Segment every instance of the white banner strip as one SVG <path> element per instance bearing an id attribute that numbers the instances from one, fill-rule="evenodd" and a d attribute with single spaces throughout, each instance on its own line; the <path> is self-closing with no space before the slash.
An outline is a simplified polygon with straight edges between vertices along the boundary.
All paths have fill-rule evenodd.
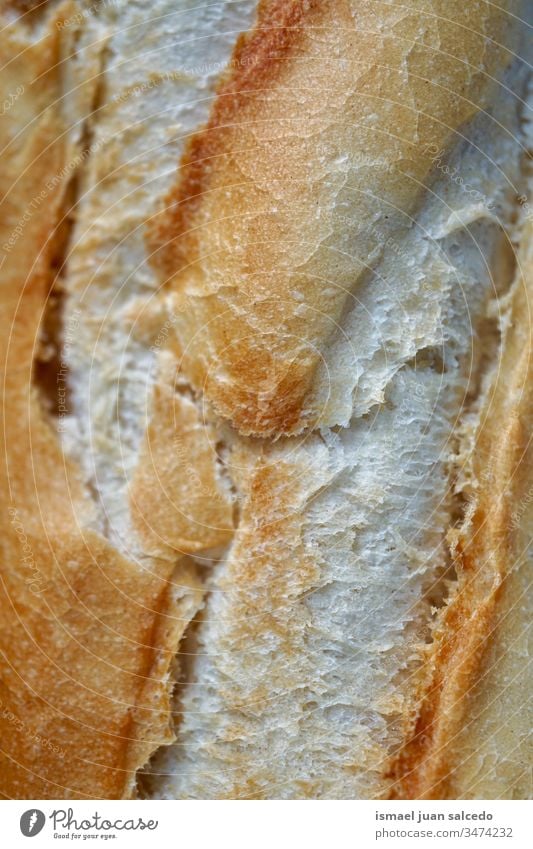
<path id="1" fill-rule="evenodd" d="M 346 801 L 181 801 L 171 802 L 149 801 L 46 801 L 0 801 L 2 820 L 2 845 L 7 847 L 30 846 L 37 847 L 58 846 L 68 841 L 85 845 L 128 847 L 193 846 L 197 849 L 223 849 L 227 845 L 234 849 L 331 849 L 378 847 L 461 847 L 510 847 L 524 849 L 533 847 L 532 801 L 404 802 Z"/>

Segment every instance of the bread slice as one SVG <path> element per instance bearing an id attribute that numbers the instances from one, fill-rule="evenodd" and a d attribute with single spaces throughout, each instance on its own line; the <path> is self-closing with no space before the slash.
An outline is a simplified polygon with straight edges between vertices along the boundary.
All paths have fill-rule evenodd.
<path id="1" fill-rule="evenodd" d="M 7 113 L 3 179 L 2 275 L 10 330 L 1 343 L 5 391 L 1 492 L 6 507 L 2 551 L 0 727 L 7 743 L 0 761 L 0 792 L 12 797 L 286 798 L 525 798 L 531 793 L 525 693 L 530 465 L 529 354 L 530 231 L 525 4 L 428 0 L 398 4 L 364 0 L 221 0 L 203 7 L 186 0 L 92 5 L 64 0 L 21 13 L 7 8 L 2 72 L 8 90 L 25 89 Z M 33 200 L 49 175 L 59 175 L 45 196 L 47 216 Z"/>

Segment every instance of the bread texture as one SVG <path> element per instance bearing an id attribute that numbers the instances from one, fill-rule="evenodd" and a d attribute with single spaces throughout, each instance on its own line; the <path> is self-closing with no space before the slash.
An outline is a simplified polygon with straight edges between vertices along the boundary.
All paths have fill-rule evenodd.
<path id="1" fill-rule="evenodd" d="M 125 508 L 130 445 L 142 452 L 143 431 L 134 443 L 139 386 L 145 381 L 152 340 L 142 349 L 144 359 L 120 384 L 129 426 L 115 417 L 118 382 L 110 352 L 120 358 L 131 331 L 124 314 L 148 288 L 141 269 L 124 298 L 106 316 L 113 285 L 120 294 L 125 266 L 143 243 L 144 211 L 136 194 L 143 169 L 121 135 L 138 136 L 134 115 L 141 102 L 134 86 L 142 18 L 138 4 L 109 4 L 96 19 L 87 6 L 70 2 L 53 4 L 6 23 L 2 45 L 6 91 L 25 90 L 7 114 L 2 175 L 3 302 L 8 311 L 7 331 L 1 339 L 4 382 L 2 485 L 5 518 L 2 545 L 2 738 L 1 791 L 14 798 L 118 798 L 132 795 L 136 773 L 157 746 L 172 740 L 169 722 L 170 668 L 183 631 L 203 598 L 198 566 L 185 554 L 201 548 L 190 529 L 179 536 L 180 552 L 173 548 L 176 536 L 155 546 L 123 542 L 128 527 Z M 103 71 L 103 54 L 114 49 L 110 31 L 120 14 L 131 15 L 132 52 L 136 66 L 115 93 Z M 154 409 L 164 408 L 162 416 L 145 430 L 148 449 L 156 427 L 172 469 L 168 406 L 164 406 L 168 370 L 162 365 L 154 386 Z M 227 537 L 232 513 L 223 494 L 217 511 L 197 512 L 197 528 L 208 520 L 222 529 L 201 535 L 208 545 Z M 192 443 L 187 461 L 197 464 L 208 483 L 214 475 L 207 432 Z M 185 397 L 173 407 L 182 420 L 178 433 L 189 447 L 197 422 Z M 145 483 L 144 496 L 152 497 L 149 463 L 136 473 Z M 128 237 L 128 245 L 117 258 L 110 248 Z M 169 76 L 147 87 L 149 92 L 174 79 Z M 63 332 L 56 334 L 57 312 L 62 312 Z M 113 196 L 122 213 L 107 210 Z M 89 296 L 81 297 L 92 273 Z M 102 137 L 93 126 L 102 118 Z M 112 230 L 104 215 L 115 216 Z M 133 343 L 131 357 L 140 353 Z"/>
<path id="2" fill-rule="evenodd" d="M 357 363 L 348 329 L 357 292 L 379 272 L 382 257 L 371 234 L 360 228 L 361 221 L 380 222 L 384 238 L 400 241 L 407 237 L 424 192 L 433 161 L 427 150 L 446 148 L 467 121 L 486 106 L 494 95 L 493 80 L 508 63 L 513 43 L 487 51 L 487 37 L 495 42 L 508 18 L 503 8 L 476 3 L 465 17 L 464 3 L 446 3 L 446 17 L 438 3 L 402 4 L 321 2 L 261 4 L 256 31 L 236 46 L 236 69 L 221 88 L 207 127 L 192 140 L 181 168 L 177 190 L 170 193 L 153 241 L 162 275 L 188 301 L 177 327 L 184 368 L 194 386 L 243 434 L 278 436 L 320 426 L 347 426 L 352 416 Z M 408 359 L 417 352 L 414 345 L 402 355 Z M 372 386 L 376 394 L 384 389 L 377 380 Z"/>
<path id="3" fill-rule="evenodd" d="M 1 79 L 12 96 L 3 117 L 1 187 L 2 300 L 8 317 L 0 343 L 4 389 L 0 488 L 3 507 L 0 600 L 0 791 L 5 798 L 325 799 L 376 798 L 528 798 L 532 797 L 527 630 L 530 606 L 533 463 L 532 349 L 531 76 L 527 46 L 528 2 L 327 0 L 219 0 L 204 6 L 184 0 L 85 2 L 53 1 L 4 8 Z"/>

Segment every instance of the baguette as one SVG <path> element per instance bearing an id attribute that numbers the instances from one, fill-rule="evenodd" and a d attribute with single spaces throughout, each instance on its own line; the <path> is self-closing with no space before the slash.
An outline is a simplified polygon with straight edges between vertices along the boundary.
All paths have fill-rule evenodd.
<path id="1" fill-rule="evenodd" d="M 53 0 L 3 9 L 2 78 L 11 99 L 2 124 L 2 298 L 9 316 L 1 343 L 4 392 L 0 490 L 4 504 L 0 596 L 0 791 L 5 798 L 323 799 L 529 798 L 532 792 L 527 638 L 532 498 L 531 318 L 530 85 L 527 2 L 342 0 L 220 0 L 202 7 L 184 0 L 88 3 Z"/>

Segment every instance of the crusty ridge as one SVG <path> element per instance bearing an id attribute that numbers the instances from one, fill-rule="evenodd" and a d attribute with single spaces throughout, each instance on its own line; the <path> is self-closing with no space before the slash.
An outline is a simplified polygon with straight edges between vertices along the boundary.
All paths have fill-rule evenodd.
<path id="1" fill-rule="evenodd" d="M 414 126 L 381 102 L 392 140 L 383 140 L 384 161 L 367 149 L 371 136 L 359 125 L 350 145 L 328 146 L 330 128 L 342 139 L 345 114 L 330 87 L 328 104 L 338 121 L 285 121 L 292 108 L 298 71 L 308 59 L 316 92 L 332 69 L 313 41 L 315 17 L 305 18 L 296 60 L 289 52 L 283 74 L 276 68 L 271 88 L 237 101 L 241 119 L 235 128 L 209 123 L 204 134 L 218 134 L 220 149 L 201 165 L 206 181 L 188 198 L 189 155 L 183 163 L 185 191 L 172 193 L 151 237 L 163 282 L 174 289 L 178 351 L 185 375 L 221 417 L 234 424 L 229 465 L 240 492 L 241 511 L 233 545 L 215 572 L 198 641 L 195 676 L 187 686 L 176 688 L 178 744 L 157 755 L 151 767 L 152 794 L 168 798 L 346 798 L 388 795 L 387 761 L 408 727 L 431 634 L 431 602 L 446 562 L 445 536 L 454 516 L 448 476 L 454 427 L 465 406 L 476 328 L 492 299 L 511 281 L 495 279 L 513 222 L 512 188 L 518 184 L 522 141 L 518 115 L 525 71 L 506 49 L 493 44 L 485 57 L 484 26 L 511 46 L 504 11 L 495 11 L 500 33 L 488 5 L 476 5 L 478 31 L 455 40 L 444 26 L 441 43 L 476 66 L 482 55 L 493 70 L 511 67 L 499 86 L 443 52 L 435 59 L 411 41 L 419 75 L 458 85 L 453 104 L 444 95 L 439 116 L 421 116 L 415 132 L 437 157 L 410 161 Z M 293 271 L 312 264 L 304 250 L 320 254 L 322 234 L 319 214 L 305 231 L 310 210 L 329 207 L 317 190 L 313 198 L 305 179 L 290 181 L 321 153 L 327 168 L 339 152 L 357 164 L 374 189 L 370 199 L 360 192 L 331 227 L 347 240 L 337 252 L 334 273 L 328 271 L 326 250 L 302 283 Z M 344 311 L 335 346 L 326 332 L 321 353 L 330 347 L 334 369 L 319 419 L 313 419 L 313 399 L 291 396 L 293 382 L 299 392 L 315 379 L 311 357 L 293 364 L 287 329 L 293 319 L 300 335 L 314 332 L 309 308 L 317 291 L 323 297 L 321 317 L 334 315 L 333 283 L 358 279 L 357 295 Z M 373 92 L 386 82 L 403 103 L 418 89 L 419 76 L 379 78 L 385 39 L 376 38 L 369 49 Z M 408 14 L 397 43 L 387 44 L 389 64 L 401 54 L 404 35 L 420 31 Z M 368 214 L 381 238 L 378 247 L 359 220 Z M 459 170 L 479 200 L 446 176 Z M 409 165 L 397 177 L 395 167 L 396 141 Z M 304 422 L 304 409 L 316 431 L 294 438 Z M 369 323 L 377 325 L 380 344 L 373 351 Z M 334 27 L 318 27 L 323 44 Z M 184 223 L 176 200 L 192 215 Z M 397 252 L 383 248 L 392 233 Z M 276 438 L 245 439 L 250 432 Z M 200 136 L 190 150 L 204 150 Z M 420 92 L 419 109 L 431 99 Z M 263 132 L 259 118 L 271 121 Z"/>
<path id="2" fill-rule="evenodd" d="M 359 278 L 358 298 L 383 325 L 387 344 L 393 336 L 370 290 L 389 296 L 391 264 L 409 275 L 407 260 L 416 247 L 422 281 L 404 309 L 406 347 L 386 351 L 387 366 L 363 412 L 352 413 L 350 364 L 332 356 L 337 380 L 331 401 L 320 395 L 319 368 L 307 350 L 289 374 L 284 367 L 286 328 L 268 302 L 254 331 L 255 338 L 280 339 L 282 357 L 249 359 L 246 339 L 238 357 L 251 366 L 252 392 L 239 383 L 238 429 L 257 426 L 273 435 L 315 423 L 342 422 L 346 428 L 324 428 L 307 439 L 247 440 L 228 432 L 229 464 L 242 504 L 234 545 L 213 575 L 193 684 L 178 704 L 179 759 L 168 749 L 163 771 L 179 773 L 154 782 L 162 795 L 325 797 L 381 793 L 383 760 L 401 735 L 399 724 L 409 710 L 430 612 L 425 596 L 443 563 L 443 528 L 449 519 L 443 453 L 461 396 L 470 340 L 469 313 L 481 313 L 500 239 L 498 218 L 440 184 L 443 207 L 415 199 L 409 181 L 421 171 L 436 189 L 431 157 L 395 181 L 391 167 L 416 138 L 400 106 L 387 114 L 387 130 L 398 132 L 404 148 L 383 145 L 389 159 L 368 158 L 372 134 L 361 127 L 362 150 L 355 151 L 363 181 L 377 174 L 373 197 L 358 212 L 360 218 L 390 190 L 402 196 L 396 210 L 421 212 L 416 221 L 381 210 L 381 243 L 393 232 L 406 253 L 396 261 L 363 228 L 357 229 L 359 257 L 380 275 L 366 277 L 344 243 L 325 246 L 336 257 L 339 280 Z M 15 516 L 2 540 L 4 564 L 19 563 L 21 526 L 36 554 L 37 592 L 24 582 L 24 567 L 4 570 L 0 634 L 6 658 L 2 684 L 2 723 L 11 749 L 4 751 L 0 772 L 4 795 L 122 796 L 132 793 L 134 772 L 158 744 L 171 741 L 167 683 L 171 659 L 185 626 L 200 606 L 205 588 L 190 554 L 228 540 L 232 532 L 229 504 L 221 495 L 211 444 L 226 428 L 202 422 L 191 392 L 175 381 L 174 343 L 160 354 L 151 414 L 130 492 L 136 527 L 143 542 L 141 563 L 128 559 L 103 537 L 82 470 L 62 456 L 53 428 L 32 386 L 33 346 L 44 300 L 52 282 L 49 253 L 36 270 L 28 267 L 63 215 L 64 193 L 49 195 L 49 217 L 35 218 L 3 269 L 14 322 L 5 361 L 9 468 L 2 472 L 2 490 L 13 497 Z M 276 130 L 284 124 L 283 77 L 308 55 L 331 75 L 337 66 L 321 53 L 314 26 L 335 4 L 302 4 L 262 3 L 262 27 L 238 48 L 230 79 L 240 79 L 230 99 L 241 115 L 253 101 L 272 119 L 260 164 L 277 166 Z M 337 278 L 297 250 L 321 241 L 332 222 L 351 239 L 355 212 L 345 194 L 346 210 L 316 234 L 306 218 L 313 203 L 297 201 L 303 181 L 279 201 L 284 210 L 268 222 L 283 248 L 280 256 L 262 243 L 260 262 L 274 275 L 290 255 L 296 280 L 304 263 L 306 282 L 328 286 Z M 327 117 L 288 130 L 289 161 L 281 164 L 289 176 L 308 149 L 337 164 L 338 153 L 328 133 L 339 125 Z M 432 51 L 411 43 L 417 19 L 405 5 L 388 10 L 395 33 L 386 55 L 413 63 L 412 86 Z M 196 353 L 183 357 L 186 325 L 204 293 L 193 270 L 177 282 L 187 297 L 175 296 L 178 350 L 192 383 Z M 29 172 L 9 212 L 7 234 L 45 172 L 61 168 L 73 152 L 54 146 Z M 455 40 L 456 27 L 428 21 L 424 39 L 479 60 L 483 55 L 477 34 Z M 509 216 L 501 169 L 511 147 L 489 132 L 495 161 L 485 174 L 503 221 Z M 55 65 L 64 36 L 50 19 L 51 56 L 38 45 L 50 88 L 36 112 L 62 93 Z M 366 96 L 388 84 L 399 98 L 412 91 L 410 77 L 375 73 L 361 85 L 361 115 Z M 38 152 L 70 125 L 57 106 L 47 112 L 32 142 Z M 298 282 L 287 310 L 306 337 L 312 295 Z M 206 176 L 240 203 L 243 218 L 254 203 L 217 168 Z M 232 243 L 223 260 L 245 277 L 256 247 L 250 240 L 243 257 Z M 206 246 L 223 239 L 192 186 L 191 217 L 207 215 Z M 212 500 L 184 485 L 182 453 L 195 465 Z M 263 67 L 273 99 L 241 95 L 244 77 L 256 85 Z M 439 147 L 438 115 L 416 127 L 422 141 Z M 328 294 L 322 346 L 327 351 L 337 295 Z M 488 80 L 474 70 L 467 76 L 477 108 Z M 482 241 L 477 264 L 462 265 L 461 253 L 473 239 Z M 350 330 L 349 346 L 362 351 L 365 322 Z M 9 161 L 8 182 L 36 151 L 23 149 L 24 157 Z M 488 163 L 463 151 L 460 165 L 481 171 Z M 301 215 L 308 227 L 305 238 L 283 230 Z M 457 131 L 463 101 L 445 100 Z M 277 178 L 259 170 L 257 188 L 271 190 Z M 503 18 L 484 4 L 486 32 Z M 425 8 L 448 14 L 461 4 L 428 3 Z M 215 379 L 205 396 L 222 410 Z M 303 141 L 307 129 L 323 138 L 325 146 Z M 274 43 L 283 61 L 263 64 Z M 225 126 L 221 135 L 232 151 L 236 136 Z M 61 756 L 61 740 L 77 753 L 74 759 Z M 33 732 L 49 738 L 59 751 L 37 742 Z M 77 7 L 65 2 L 59 14 L 73 16 Z M 367 363 L 362 380 L 376 374 L 375 362 Z M 332 111 L 344 112 L 332 86 Z M 411 531 L 421 516 L 427 523 L 418 536 Z M 381 602 L 384 591 L 394 591 L 389 608 Z M 382 35 L 367 43 L 382 52 Z M 426 776 L 409 793 L 425 792 Z M 220 336 L 231 346 L 231 325 Z M 346 188 L 342 171 L 333 190 Z M 461 312 L 458 288 L 468 304 Z M 407 56 L 400 45 L 412 38 Z M 350 5 L 335 5 L 347 17 Z"/>
<path id="3" fill-rule="evenodd" d="M 5 798 L 114 797 L 131 794 L 134 771 L 147 757 L 155 744 L 169 739 L 167 692 L 150 677 L 152 669 L 170 663 L 172 654 L 164 649 L 174 637 L 159 630 L 166 606 L 168 582 L 134 568 L 94 531 L 94 509 L 75 465 L 65 459 L 33 381 L 39 324 L 54 277 L 53 258 L 57 242 L 56 225 L 64 217 L 67 178 L 58 176 L 81 151 L 80 127 L 93 99 L 94 83 L 81 81 L 76 102 L 64 111 L 65 84 L 59 59 L 74 48 L 75 31 L 60 26 L 78 11 L 74 3 L 57 3 L 38 30 L 30 33 L 15 23 L 2 31 L 2 75 L 6 91 L 25 90 L 2 121 L 7 123 L 2 165 L 2 292 L 8 320 L 0 341 L 2 372 L 4 379 L 0 481 L 3 509 L 0 599 L 0 649 L 2 656 L 0 690 L 2 751 L 0 757 L 0 791 Z M 96 70 L 91 54 L 86 56 L 86 73 Z M 140 720 L 149 727 L 150 735 L 138 734 Z"/>
<path id="4" fill-rule="evenodd" d="M 39 19 L 9 22 L 2 31 L 2 88 L 13 94 L 13 102 L 2 117 L 1 226 L 2 301 L 8 313 L 7 330 L 0 337 L 0 352 L 4 382 L 0 466 L 0 494 L 4 512 L 1 537 L 0 630 L 0 728 L 2 735 L 0 794 L 16 798 L 129 798 L 135 791 L 135 774 L 158 746 L 173 740 L 169 719 L 170 671 L 184 629 L 199 609 L 204 591 L 197 565 L 186 555 L 229 535 L 232 511 L 213 476 L 214 454 L 193 404 L 175 396 L 165 363 L 153 375 L 154 416 L 159 420 L 146 428 L 147 463 L 138 469 L 146 492 L 159 509 L 141 557 L 133 553 L 133 532 L 121 549 L 106 536 L 106 514 L 88 477 L 95 463 L 81 430 L 91 430 L 91 421 L 77 419 L 73 395 L 62 388 L 67 383 L 81 394 L 88 388 L 73 382 L 72 360 L 85 366 L 94 354 L 92 342 L 104 328 L 85 303 L 76 302 L 73 269 L 79 270 L 83 290 L 94 268 L 98 247 L 106 259 L 107 242 L 128 236 L 133 218 L 129 209 L 106 229 L 104 186 L 113 195 L 113 175 L 120 174 L 125 194 L 139 168 L 135 161 L 120 162 L 121 133 L 130 131 L 128 103 L 140 104 L 137 95 L 119 88 L 106 113 L 112 119 L 123 109 L 108 140 L 90 132 L 101 116 L 101 56 L 116 9 L 104 7 L 94 16 L 81 14 L 79 5 L 69 1 L 44 5 Z M 194 463 L 213 493 L 214 511 L 197 511 L 197 529 L 173 538 L 163 530 L 180 496 L 189 507 L 200 502 L 176 487 L 171 498 L 151 478 L 150 442 L 161 452 L 165 440 L 174 482 L 181 472 L 171 449 L 177 427 L 186 446 L 196 437 L 185 461 Z M 42 327 L 51 294 L 63 300 L 64 337 L 50 339 Z M 96 405 L 108 422 L 116 404 L 117 382 L 97 390 Z M 113 274 L 92 277 L 91 297 L 110 297 Z M 122 281 L 129 272 L 109 250 L 111 270 Z M 134 37 L 140 28 L 133 9 L 133 24 L 125 34 L 120 26 L 112 37 Z M 105 445 L 108 465 L 114 464 L 121 447 Z M 163 85 L 179 87 L 183 72 L 159 80 Z M 77 188 L 81 192 L 94 187 L 96 198 L 86 195 L 73 211 Z M 66 448 L 61 426 L 68 421 L 72 438 Z M 202 519 L 216 526 L 208 539 L 201 526 Z M 95 428 L 96 442 L 105 443 L 109 433 Z M 75 216 L 83 236 L 67 222 Z M 115 493 L 114 509 L 121 508 L 119 491 Z M 68 413 L 60 421 L 53 414 L 65 409 Z M 153 79 L 140 81 L 153 92 Z M 72 261 L 79 244 L 81 257 Z"/>
<path id="5" fill-rule="evenodd" d="M 533 294 L 533 222 L 526 221 L 522 236 L 517 279 L 502 323 L 505 329 L 502 352 L 480 411 L 475 432 L 466 434 L 463 450 L 471 452 L 470 465 L 463 489 L 469 500 L 463 527 L 449 533 L 459 581 L 435 628 L 427 681 L 411 739 L 403 746 L 391 768 L 393 798 L 451 798 L 465 796 L 529 798 L 533 789 L 531 782 L 531 753 L 528 749 L 532 715 L 528 708 L 531 678 L 526 656 L 519 657 L 518 664 L 496 679 L 491 666 L 503 663 L 491 649 L 506 637 L 506 632 L 515 630 L 514 638 L 523 643 L 523 636 L 513 628 L 516 617 L 524 630 L 528 619 L 520 616 L 531 575 L 529 546 L 531 531 L 531 489 L 533 477 L 533 357 L 531 313 Z M 490 732 L 503 743 L 493 762 L 489 740 L 485 736 L 491 713 L 495 716 Z M 464 771 L 461 779 L 461 764 L 469 757 L 479 764 Z M 486 687 L 495 679 L 499 687 L 485 696 Z M 503 737 L 502 728 L 508 724 L 515 732 Z M 482 709 L 480 733 L 474 716 Z M 505 698 L 507 713 L 501 712 L 498 702 Z M 513 690 L 518 690 L 520 701 L 512 701 Z"/>
<path id="6" fill-rule="evenodd" d="M 262 2 L 256 33 L 238 44 L 231 72 L 223 84 L 207 125 L 190 143 L 174 188 L 151 229 L 150 242 L 161 277 L 175 290 L 177 303 L 186 298 L 187 308 L 175 326 L 185 373 L 194 387 L 242 434 L 269 435 L 293 434 L 314 426 L 346 425 L 350 417 L 352 388 L 338 374 L 338 351 L 328 350 L 329 340 L 344 329 L 346 315 L 366 278 L 372 276 L 379 253 L 358 223 L 369 220 L 395 241 L 402 239 L 419 204 L 432 163 L 426 148 L 442 149 L 461 134 L 461 126 L 488 103 L 494 91 L 494 78 L 512 58 L 515 34 L 506 14 L 511 5 L 448 3 L 433 2 L 396 4 L 335 2 L 316 3 Z"/>

